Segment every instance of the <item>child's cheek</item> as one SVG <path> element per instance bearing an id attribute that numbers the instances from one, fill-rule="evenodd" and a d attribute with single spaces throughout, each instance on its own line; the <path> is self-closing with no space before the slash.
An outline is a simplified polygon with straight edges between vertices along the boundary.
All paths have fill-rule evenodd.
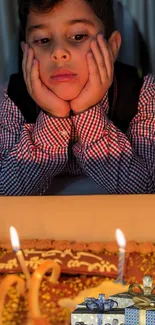
<path id="1" fill-rule="evenodd" d="M 34 51 L 34 55 L 37 60 L 39 59 L 38 52 L 35 46 L 35 45 L 32 44 L 31 47 L 32 47 Z"/>

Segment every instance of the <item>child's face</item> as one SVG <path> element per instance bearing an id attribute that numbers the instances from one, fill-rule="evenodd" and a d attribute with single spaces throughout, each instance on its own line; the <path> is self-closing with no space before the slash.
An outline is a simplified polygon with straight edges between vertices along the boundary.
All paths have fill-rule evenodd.
<path id="1" fill-rule="evenodd" d="M 40 64 L 40 77 L 44 84 L 63 100 L 71 100 L 79 95 L 88 80 L 88 68 L 86 59 L 86 55 L 90 48 L 90 41 L 95 38 L 99 32 L 104 32 L 103 24 L 101 22 L 89 6 L 84 0 L 67 0 L 57 5 L 48 13 L 38 14 L 32 11 L 30 13 L 28 17 L 26 32 L 26 42 L 34 49 L 35 55 Z M 65 70 L 71 71 L 72 75 L 66 76 L 67 72 Z M 54 77 L 52 74 L 57 74 L 60 76 Z M 32 26 L 40 25 L 41 26 L 32 28 Z"/>

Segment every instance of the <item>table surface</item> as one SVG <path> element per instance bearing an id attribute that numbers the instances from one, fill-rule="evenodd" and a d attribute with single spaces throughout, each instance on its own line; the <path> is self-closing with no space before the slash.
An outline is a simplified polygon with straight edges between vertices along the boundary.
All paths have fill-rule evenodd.
<path id="1" fill-rule="evenodd" d="M 115 240 L 115 228 L 121 228 L 128 240 L 136 240 L 140 242 L 147 241 L 155 242 L 155 195 L 98 195 L 94 196 L 73 196 L 29 197 L 0 197 L 0 215 L 1 219 L 0 236 L 0 240 L 9 238 L 9 228 L 11 225 L 15 226 L 21 239 L 41 239 L 45 238 L 52 239 L 63 239 L 83 241 L 106 241 Z"/>

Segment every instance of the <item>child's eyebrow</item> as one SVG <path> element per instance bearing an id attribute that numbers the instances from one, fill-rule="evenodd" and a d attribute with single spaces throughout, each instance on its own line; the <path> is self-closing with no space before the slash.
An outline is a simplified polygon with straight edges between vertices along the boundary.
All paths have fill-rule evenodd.
<path id="1" fill-rule="evenodd" d="M 65 22 L 66 25 L 72 25 L 76 24 L 81 23 L 94 27 L 95 25 L 92 21 L 84 18 L 80 19 L 73 19 Z M 40 24 L 36 25 L 33 25 L 28 28 L 28 34 L 32 33 L 34 30 L 39 29 L 47 29 L 49 26 L 45 24 Z"/>
<path id="2" fill-rule="evenodd" d="M 32 33 L 34 30 L 39 29 L 47 29 L 48 27 L 48 26 L 43 24 L 39 24 L 37 25 L 33 25 L 29 27 L 27 33 L 28 31 L 28 34 Z"/>
<path id="3" fill-rule="evenodd" d="M 83 23 L 94 27 L 95 25 L 92 21 L 84 18 L 80 19 L 73 19 L 69 21 L 66 22 L 68 23 L 66 24 L 71 25 L 79 23 Z"/>

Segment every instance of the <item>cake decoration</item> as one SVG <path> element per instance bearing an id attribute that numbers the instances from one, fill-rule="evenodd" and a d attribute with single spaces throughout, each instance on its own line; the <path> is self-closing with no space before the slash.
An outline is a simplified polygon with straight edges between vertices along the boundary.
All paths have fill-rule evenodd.
<path id="1" fill-rule="evenodd" d="M 16 290 L 19 296 L 24 296 L 25 294 L 26 287 L 25 286 L 25 281 L 18 276 L 16 275 L 7 275 L 0 284 L 0 325 L 4 324 L 3 323 L 3 309 L 5 305 L 7 295 L 10 288 L 12 286 L 16 284 Z"/>
<path id="2" fill-rule="evenodd" d="M 121 288 L 113 281 L 117 278 L 118 272 L 118 253 L 119 247 L 116 242 L 104 243 L 99 242 L 91 243 L 76 242 L 64 240 L 60 241 L 52 240 L 39 240 L 22 240 L 21 245 L 25 261 L 30 273 L 34 272 L 43 263 L 51 259 L 58 264 L 61 271 L 57 283 L 50 283 L 50 269 L 48 270 L 49 274 L 42 277 L 39 287 L 39 305 L 41 317 L 31 317 L 31 324 L 28 323 L 28 315 L 29 308 L 27 303 L 28 295 L 19 297 L 15 286 L 11 286 L 7 296 L 6 302 L 2 312 L 4 325 L 35 325 L 47 323 L 49 325 L 63 325 L 69 322 L 70 312 L 75 308 L 77 303 L 83 302 L 85 297 L 93 297 L 97 299 L 99 293 L 106 293 L 106 299 L 110 295 L 123 292 L 119 297 L 123 301 L 123 294 L 128 291 L 128 284 L 134 284 L 134 291 L 136 295 L 141 291 L 135 288 L 137 284 L 143 289 L 142 284 L 143 278 L 146 274 L 155 275 L 155 245 L 151 243 L 138 243 L 131 241 L 126 243 L 126 252 L 124 276 L 127 285 Z M 0 243 L 0 274 L 7 279 L 7 274 L 18 273 L 22 271 L 17 259 L 15 253 L 10 250 L 10 245 L 7 240 L 4 244 Z M 153 279 L 152 289 L 155 282 Z M 19 274 L 22 278 L 24 276 Z M 112 288 L 111 283 L 114 285 Z M 115 319 L 117 319 L 118 313 Z"/>
<path id="3" fill-rule="evenodd" d="M 52 270 L 52 273 L 50 277 L 49 282 L 53 283 L 53 284 L 57 283 L 61 273 L 61 270 L 60 265 L 51 260 L 47 260 L 37 268 L 32 275 L 30 281 L 30 286 L 28 294 L 28 302 L 30 314 L 31 318 L 37 318 L 41 317 L 41 313 L 39 303 L 39 294 L 40 286 L 44 276 L 47 272 Z"/>
<path id="4" fill-rule="evenodd" d="M 101 274 L 107 276 L 116 277 L 118 272 L 118 255 L 108 255 L 104 253 L 98 253 L 98 254 L 87 252 L 74 252 L 69 249 L 64 251 L 58 250 L 50 250 L 44 251 L 32 249 L 27 249 L 23 251 L 25 259 L 25 263 L 28 268 L 31 272 L 35 270 L 43 261 L 50 258 L 61 265 L 62 271 L 63 273 L 82 274 L 90 274 L 94 275 Z M 22 271 L 16 259 L 15 255 L 12 251 L 11 253 L 6 253 L 0 260 L 0 272 L 6 273 L 11 272 L 17 272 Z"/>
<path id="5" fill-rule="evenodd" d="M 20 240 L 22 249 L 37 249 L 41 250 L 56 249 L 64 251 L 62 250 L 70 249 L 73 251 L 84 251 L 96 253 L 96 252 L 100 253 L 106 251 L 110 253 L 117 253 L 118 251 L 118 245 L 116 241 L 102 242 L 80 242 L 64 240 L 41 239 L 22 239 L 21 242 Z M 153 253 L 155 252 L 155 244 L 151 242 L 144 242 L 139 243 L 135 241 L 131 240 L 128 240 L 126 244 L 126 253 L 133 253 L 135 252 L 144 254 Z M 10 240 L 2 239 L 0 241 L 0 248 L 2 249 L 6 249 L 7 251 L 11 250 L 11 245 Z"/>
<path id="6" fill-rule="evenodd" d="M 73 299 L 69 298 L 64 298 L 59 300 L 58 302 L 59 306 L 67 308 L 71 310 L 74 310 L 76 307 L 76 305 L 80 304 L 84 301 L 85 297 L 92 297 L 97 298 L 100 293 L 104 293 L 105 297 L 107 298 L 119 292 L 123 292 L 128 291 L 128 285 L 124 285 L 120 283 L 117 283 L 113 281 L 108 281 L 104 280 L 101 284 L 95 287 L 89 288 L 91 289 L 86 289 L 82 291 L 75 297 Z"/>

